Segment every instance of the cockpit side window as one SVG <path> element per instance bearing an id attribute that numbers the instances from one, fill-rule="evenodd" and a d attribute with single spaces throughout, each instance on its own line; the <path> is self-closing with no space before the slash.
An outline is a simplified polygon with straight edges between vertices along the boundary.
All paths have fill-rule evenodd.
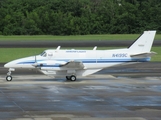
<path id="1" fill-rule="evenodd" d="M 42 57 L 46 57 L 47 55 L 46 51 L 45 53 L 44 51 L 41 55 Z"/>

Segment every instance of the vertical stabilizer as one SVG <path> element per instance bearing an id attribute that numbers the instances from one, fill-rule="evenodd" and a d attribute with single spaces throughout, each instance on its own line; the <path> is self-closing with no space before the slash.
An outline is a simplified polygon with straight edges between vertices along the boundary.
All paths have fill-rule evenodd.
<path id="1" fill-rule="evenodd" d="M 150 52 L 154 39 L 156 32 L 157 31 L 144 31 L 144 33 L 132 44 L 129 48 L 130 52 L 137 53 L 141 53 Z"/>

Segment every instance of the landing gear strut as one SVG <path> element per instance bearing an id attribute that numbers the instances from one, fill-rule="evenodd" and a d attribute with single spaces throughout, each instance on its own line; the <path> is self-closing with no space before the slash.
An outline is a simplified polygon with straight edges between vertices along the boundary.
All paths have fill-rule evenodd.
<path id="1" fill-rule="evenodd" d="M 67 80 L 76 81 L 76 76 L 74 75 L 70 75 L 72 76 L 66 76 L 66 78 Z"/>
<path id="2" fill-rule="evenodd" d="M 16 71 L 14 70 L 16 69 L 10 68 L 8 71 L 6 78 L 7 81 L 12 81 L 12 76 L 11 75 L 12 71 Z"/>

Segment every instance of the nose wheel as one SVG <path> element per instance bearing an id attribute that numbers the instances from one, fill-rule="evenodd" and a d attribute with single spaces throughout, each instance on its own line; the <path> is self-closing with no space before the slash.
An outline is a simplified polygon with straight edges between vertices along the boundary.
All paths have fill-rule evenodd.
<path id="1" fill-rule="evenodd" d="M 12 81 L 12 76 L 6 76 L 6 80 L 8 81 Z"/>
<path id="2" fill-rule="evenodd" d="M 8 71 L 6 78 L 7 81 L 12 81 L 12 76 L 11 75 L 12 71 L 16 71 L 14 70 L 16 69 L 10 68 Z"/>

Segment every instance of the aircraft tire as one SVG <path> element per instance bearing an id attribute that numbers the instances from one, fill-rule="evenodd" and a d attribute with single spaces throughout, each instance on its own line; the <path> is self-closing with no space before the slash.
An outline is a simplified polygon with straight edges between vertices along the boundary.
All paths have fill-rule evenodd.
<path id="1" fill-rule="evenodd" d="M 66 76 L 66 80 L 70 80 L 70 76 Z"/>
<path id="2" fill-rule="evenodd" d="M 6 76 L 6 80 L 8 81 L 12 81 L 12 76 Z"/>
<path id="3" fill-rule="evenodd" d="M 70 80 L 72 81 L 76 81 L 76 76 L 72 75 L 71 77 L 70 75 Z"/>

